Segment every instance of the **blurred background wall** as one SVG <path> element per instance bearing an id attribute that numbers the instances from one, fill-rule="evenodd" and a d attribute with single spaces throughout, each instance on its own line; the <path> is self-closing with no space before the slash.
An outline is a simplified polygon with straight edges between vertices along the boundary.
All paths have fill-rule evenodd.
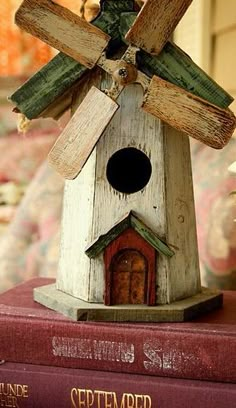
<path id="1" fill-rule="evenodd" d="M 190 55 L 195 62 L 199 65 L 236 99 L 236 79 L 235 75 L 236 69 L 236 0 L 194 0 L 187 12 L 179 24 L 175 33 L 174 40 L 186 53 Z M 236 112 L 236 101 L 230 106 Z"/>

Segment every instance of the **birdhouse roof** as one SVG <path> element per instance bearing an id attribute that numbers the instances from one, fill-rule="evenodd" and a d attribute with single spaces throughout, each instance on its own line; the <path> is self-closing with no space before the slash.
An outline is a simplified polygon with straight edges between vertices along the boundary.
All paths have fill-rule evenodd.
<path id="1" fill-rule="evenodd" d="M 117 223 L 108 231 L 104 234 L 99 237 L 91 244 L 87 248 L 85 252 L 90 258 L 94 258 L 97 256 L 113 241 L 124 231 L 129 228 L 132 228 L 144 239 L 157 251 L 165 256 L 172 257 L 174 253 L 163 240 L 162 240 L 148 227 L 141 221 L 133 211 L 130 211 L 124 218 Z"/>

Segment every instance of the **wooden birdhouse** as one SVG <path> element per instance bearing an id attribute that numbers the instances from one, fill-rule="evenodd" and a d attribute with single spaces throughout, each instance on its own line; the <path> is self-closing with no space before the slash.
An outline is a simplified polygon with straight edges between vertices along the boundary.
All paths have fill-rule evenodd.
<path id="1" fill-rule="evenodd" d="M 49 154 L 49 161 L 67 181 L 65 187 L 60 260 L 56 284 L 35 289 L 35 300 L 49 307 L 62 312 L 77 320 L 155 321 L 183 321 L 220 306 L 222 302 L 221 294 L 201 288 L 196 235 L 196 227 L 188 134 L 214 148 L 222 148 L 229 140 L 235 128 L 235 117 L 228 107 L 233 99 L 201 70 L 186 54 L 168 40 L 192 0 L 148 0 L 138 14 L 135 0 L 101 0 L 101 13 L 91 24 L 49 0 L 24 0 L 16 16 L 17 25 L 61 51 L 53 60 L 11 96 L 17 110 L 30 120 L 39 116 L 52 116 L 57 118 L 71 106 L 74 114 Z"/>

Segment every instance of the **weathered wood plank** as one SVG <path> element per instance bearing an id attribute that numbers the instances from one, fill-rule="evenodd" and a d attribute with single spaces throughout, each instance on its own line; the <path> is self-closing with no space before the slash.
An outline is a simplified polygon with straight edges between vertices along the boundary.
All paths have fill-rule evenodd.
<path id="1" fill-rule="evenodd" d="M 140 108 L 143 98 L 143 92 L 141 86 L 132 84 L 124 89 L 118 100 L 120 107 L 110 122 L 80 174 L 76 179 L 66 182 L 62 228 L 61 252 L 57 284 L 58 289 L 71 295 L 92 302 L 98 302 L 103 303 L 104 289 L 104 268 L 103 253 L 92 259 L 85 254 L 85 250 L 91 242 L 113 227 L 116 221 L 132 210 L 175 253 L 171 258 L 160 253 L 158 259 L 158 266 L 156 272 L 156 298 L 159 305 L 200 292 L 200 277 L 198 263 L 198 259 L 190 160 L 189 139 L 176 130 L 164 125 L 152 115 L 148 115 Z M 134 194 L 123 194 L 112 188 L 107 179 L 107 164 L 115 152 L 128 146 L 136 148 L 147 154 L 152 167 L 152 175 L 146 187 Z M 102 88 L 108 88 L 110 82 L 106 80 L 102 84 Z M 90 88 L 86 85 L 85 93 Z"/>
<path id="2" fill-rule="evenodd" d="M 168 281 L 167 285 L 170 289 L 168 302 L 172 302 L 179 299 L 191 296 L 201 291 L 201 287 L 199 265 L 199 260 L 197 242 L 196 225 L 193 188 L 190 148 L 190 139 L 182 133 L 167 125 L 163 124 L 164 153 L 165 157 L 164 164 L 166 200 L 165 202 L 166 212 L 166 236 L 165 240 L 175 253 L 173 257 L 166 258 L 168 263 L 167 267 L 170 272 L 168 276 Z"/>
<path id="3" fill-rule="evenodd" d="M 107 232 L 98 237 L 93 243 L 89 245 L 85 251 L 86 255 L 90 258 L 96 258 L 109 244 L 123 232 L 128 228 L 130 227 L 130 214 L 127 214 L 121 221 L 116 224 Z"/>
<path id="4" fill-rule="evenodd" d="M 160 253 L 166 256 L 171 257 L 174 255 L 174 251 L 169 248 L 163 241 L 159 239 L 157 235 L 153 233 L 153 231 L 141 221 L 138 217 L 133 214 L 131 214 L 131 225 L 134 229 L 137 232 L 154 248 Z"/>
<path id="5" fill-rule="evenodd" d="M 106 247 L 104 254 L 105 284 L 104 302 L 106 305 L 131 304 L 144 304 L 151 306 L 156 304 L 156 283 L 157 257 L 155 249 L 151 246 L 132 228 L 128 228 Z"/>
<path id="6" fill-rule="evenodd" d="M 170 304 L 154 306 L 138 305 L 115 305 L 108 307 L 102 304 L 85 302 L 73 296 L 68 295 L 62 291 L 56 289 L 55 284 L 51 284 L 34 289 L 34 300 L 42 304 L 48 308 L 52 309 L 65 315 L 76 321 L 81 320 L 86 321 L 127 322 L 180 322 L 191 320 L 203 314 L 207 311 L 209 312 L 221 307 L 223 303 L 223 294 L 216 291 L 205 288 L 199 294 Z"/>
<path id="7" fill-rule="evenodd" d="M 157 55 L 161 52 L 165 44 L 170 37 L 178 23 L 181 19 L 193 0 L 147 0 L 137 17 L 133 25 L 126 35 L 126 40 L 130 43 L 152 54 Z"/>
<path id="8" fill-rule="evenodd" d="M 143 91 L 140 85 L 130 84 L 120 95 L 118 101 L 120 108 L 114 116 L 96 147 L 97 156 L 96 163 L 96 185 L 94 201 L 94 209 L 91 235 L 88 239 L 88 244 L 105 232 L 110 230 L 116 221 L 120 219 L 128 212 L 133 210 L 146 225 L 151 226 L 153 232 L 169 245 L 166 239 L 166 228 L 165 185 L 163 148 L 162 127 L 160 123 L 155 117 L 148 115 L 140 108 L 143 98 Z M 152 168 L 152 175 L 146 187 L 134 194 L 124 194 L 115 190 L 107 180 L 107 165 L 114 153 L 128 147 L 136 148 L 144 153 L 149 158 Z M 90 300 L 103 302 L 104 286 L 104 266 L 102 254 L 91 260 L 90 283 Z M 159 303 L 167 303 L 169 294 L 167 284 L 169 271 L 167 257 L 159 255 L 157 281 L 159 286 L 157 295 Z M 102 86 L 109 86 L 107 80 Z"/>
<path id="9" fill-rule="evenodd" d="M 49 161 L 60 174 L 67 179 L 73 179 L 76 177 L 83 167 L 103 132 L 118 108 L 118 104 L 95 87 L 92 87 L 72 118 L 56 142 L 49 155 Z"/>
<path id="10" fill-rule="evenodd" d="M 96 154 L 96 146 L 89 159 L 83 168 L 79 176 L 73 180 L 66 180 L 63 200 L 63 213 L 61 227 L 61 245 L 57 276 L 57 288 L 65 292 L 70 293 L 84 300 L 89 300 L 90 277 L 89 272 L 93 261 L 88 258 L 84 252 L 86 247 L 92 239 L 91 234 L 93 219 L 93 208 L 95 184 Z M 77 93 L 74 94 L 74 102 L 72 111 L 74 114 L 92 86 L 100 87 L 101 79 L 99 70 L 92 70 L 86 81 L 83 81 Z"/>
<path id="11" fill-rule="evenodd" d="M 50 105 L 60 96 L 66 92 L 77 81 L 84 75 L 87 70 L 87 68 L 78 63 L 78 62 L 62 53 L 59 53 L 46 65 L 18 89 L 10 98 L 10 99 L 16 106 L 18 110 L 26 116 L 29 120 L 36 118 Z"/>
<path id="12" fill-rule="evenodd" d="M 140 70 L 150 77 L 156 75 L 208 101 L 222 108 L 228 107 L 233 102 L 233 97 L 230 95 L 211 78 L 198 66 L 193 62 L 191 58 L 176 45 L 168 41 L 161 52 L 158 56 L 153 56 L 143 51 L 137 52 L 137 63 Z M 129 28 L 132 24 L 136 17 L 136 13 L 130 13 L 122 13 L 120 23 L 121 38 L 125 41 L 125 36 Z"/>
<path id="13" fill-rule="evenodd" d="M 69 10 L 49 0 L 25 0 L 17 11 L 15 19 L 17 25 L 22 29 L 40 39 L 46 43 L 73 58 L 88 68 L 94 67 L 97 61 L 108 44 L 110 36 L 87 22 Z"/>
<path id="14" fill-rule="evenodd" d="M 88 69 L 70 57 L 62 53 L 60 53 L 55 57 L 37 73 L 33 76 L 9 98 L 16 105 L 17 109 L 29 119 L 33 119 L 39 117 L 56 99 L 64 94 L 68 89 L 72 87 L 74 83 L 80 79 Z M 102 6 L 102 13 L 93 21 L 93 25 L 99 28 L 112 37 L 107 49 L 108 55 L 113 53 L 115 49 L 121 45 L 121 40 L 119 31 L 120 17 L 118 13 L 114 13 L 115 4 L 113 0 L 107 0 Z M 130 0 L 121 0 L 119 3 L 119 11 L 129 11 L 131 6 Z"/>
<path id="15" fill-rule="evenodd" d="M 174 252 L 155 234 L 152 231 L 149 227 L 147 227 L 132 211 L 121 220 L 117 223 L 108 231 L 96 239 L 97 240 L 87 248 L 85 252 L 90 258 L 94 258 L 98 255 L 114 240 L 123 232 L 127 229 L 131 227 L 155 249 L 159 252 L 167 256 L 173 256 Z"/>
<path id="16" fill-rule="evenodd" d="M 176 46 L 168 42 L 162 51 L 158 56 L 152 56 L 142 51 L 136 55 L 139 69 L 145 73 L 150 77 L 157 75 L 220 107 L 226 108 L 234 99 L 210 78 L 182 51 Z M 30 79 L 9 98 L 16 105 L 17 109 L 29 119 L 33 119 L 39 116 L 51 103 L 65 92 L 77 81 L 83 76 L 87 69 L 73 59 L 60 52 L 58 55 Z M 103 8 L 110 11 L 103 11 L 92 23 L 109 34 L 112 38 L 109 44 L 109 54 L 114 52 L 115 49 L 121 45 L 121 41 L 124 40 L 125 35 L 137 14 L 132 12 L 125 12 L 130 6 L 129 1 L 124 0 L 119 3 L 120 11 L 122 11 L 121 20 L 118 14 L 114 15 L 111 11 L 114 6 L 113 0 L 109 0 L 104 3 Z"/>
<path id="17" fill-rule="evenodd" d="M 165 122 L 213 148 L 219 149 L 224 147 L 227 143 L 232 135 L 236 125 L 236 119 L 233 113 L 228 109 L 221 109 L 194 95 L 166 81 L 155 76 L 153 77 L 142 107 L 147 112 L 152 114 Z"/>

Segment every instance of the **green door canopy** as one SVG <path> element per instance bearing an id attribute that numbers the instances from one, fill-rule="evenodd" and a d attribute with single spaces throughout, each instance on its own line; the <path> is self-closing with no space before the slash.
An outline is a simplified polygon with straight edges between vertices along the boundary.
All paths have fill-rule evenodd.
<path id="1" fill-rule="evenodd" d="M 131 210 L 121 221 L 116 224 L 106 233 L 102 235 L 98 238 L 90 245 L 88 247 L 85 252 L 89 258 L 94 258 L 98 256 L 102 251 L 124 231 L 129 228 L 133 228 L 137 233 L 157 251 L 161 254 L 170 257 L 174 256 L 174 252 L 170 249 L 166 243 L 165 243 L 148 227 L 134 214 Z"/>

